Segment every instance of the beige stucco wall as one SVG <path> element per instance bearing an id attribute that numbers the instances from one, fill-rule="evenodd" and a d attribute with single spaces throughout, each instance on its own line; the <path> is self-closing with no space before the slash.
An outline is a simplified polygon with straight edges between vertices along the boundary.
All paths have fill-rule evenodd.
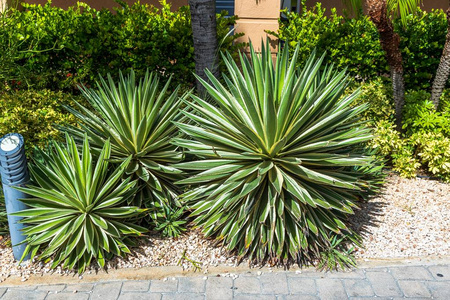
<path id="1" fill-rule="evenodd" d="M 239 18 L 236 27 L 236 32 L 242 32 L 246 35 L 240 38 L 241 41 L 248 42 L 250 39 L 254 45 L 256 51 L 260 50 L 261 40 L 266 41 L 267 37 L 269 39 L 272 51 L 276 51 L 277 47 L 276 41 L 270 38 L 264 30 L 269 30 L 276 31 L 278 28 L 278 22 L 280 7 L 280 0 L 261 0 L 257 1 L 253 0 L 235 0 L 235 13 Z"/>

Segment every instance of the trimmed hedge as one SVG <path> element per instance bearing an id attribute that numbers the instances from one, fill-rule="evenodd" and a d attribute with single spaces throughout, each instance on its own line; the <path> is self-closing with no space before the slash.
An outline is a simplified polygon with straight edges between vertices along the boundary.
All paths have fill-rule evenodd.
<path id="1" fill-rule="evenodd" d="M 96 10 L 81 2 L 66 10 L 51 6 L 50 2 L 43 6 L 27 4 L 23 4 L 24 10 L 11 9 L 0 28 L 0 49 L 7 48 L 12 44 L 17 46 L 14 54 L 8 53 L 9 57 L 2 59 L 12 61 L 24 71 L 16 75 L 13 67 L 9 73 L 0 74 L 0 81 L 5 79 L 9 88 L 33 87 L 35 89 L 45 88 L 72 91 L 80 84 L 93 85 L 99 74 L 118 74 L 118 70 L 126 71 L 132 69 L 139 75 L 143 75 L 147 69 L 158 71 L 166 76 L 175 74 L 174 84 L 179 83 L 189 86 L 195 81 L 193 75 L 194 67 L 194 52 L 189 7 L 181 7 L 178 11 L 172 12 L 169 5 L 163 0 L 161 9 L 144 4 L 136 3 L 130 6 L 124 2 L 117 2 L 121 5 L 112 12 L 106 9 Z M 218 15 L 218 37 L 221 50 L 233 51 L 242 44 L 232 44 L 236 36 L 227 34 L 231 25 L 235 23 L 236 17 L 225 18 L 225 13 Z M 0 62 L 4 54 L 0 52 Z M 20 79 L 21 86 L 17 85 Z"/>
<path id="2" fill-rule="evenodd" d="M 332 63 L 339 68 L 347 67 L 350 74 L 360 80 L 371 80 L 383 75 L 388 75 L 389 71 L 385 56 L 380 44 L 378 32 L 373 24 L 366 15 L 358 19 L 352 19 L 337 15 L 333 8 L 330 18 L 324 14 L 324 10 L 318 2 L 315 7 L 310 10 L 306 10 L 299 14 L 291 12 L 287 14 L 287 21 L 280 21 L 279 32 L 269 32 L 284 41 L 289 41 L 290 45 L 294 46 L 300 43 L 300 58 L 298 64 L 302 66 L 314 47 L 319 53 L 327 51 L 326 62 Z M 402 27 L 399 19 L 394 20 L 395 30 L 401 35 L 401 42 L 400 46 L 403 57 L 406 89 L 426 89 L 431 87 L 433 77 L 437 69 L 444 44 L 447 28 L 446 14 L 441 10 L 434 10 L 429 13 L 420 10 L 414 15 L 410 15 L 407 19 L 407 27 Z"/>
<path id="3" fill-rule="evenodd" d="M 64 109 L 62 105 L 75 105 L 74 100 L 84 103 L 85 101 L 79 96 L 73 96 L 60 91 L 56 92 L 48 90 L 35 91 L 31 90 L 27 91 L 13 91 L 5 93 L 0 93 L 0 137 L 5 134 L 14 132 L 19 133 L 24 136 L 26 150 L 28 157 L 33 147 L 36 146 L 41 148 L 45 147 L 50 139 L 59 138 L 60 132 L 53 126 L 59 124 L 67 124 L 76 125 L 76 118 Z"/>

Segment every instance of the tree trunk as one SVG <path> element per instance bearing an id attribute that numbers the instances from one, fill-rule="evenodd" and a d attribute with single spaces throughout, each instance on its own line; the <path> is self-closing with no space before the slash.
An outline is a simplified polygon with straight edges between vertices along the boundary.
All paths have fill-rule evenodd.
<path id="1" fill-rule="evenodd" d="M 431 99 L 436 109 L 437 109 L 439 105 L 439 101 L 446 84 L 448 78 L 450 73 L 450 6 L 446 12 L 447 16 L 447 20 L 448 26 L 447 31 L 446 40 L 441 58 L 440 63 L 436 72 L 435 78 L 433 82 L 432 88 Z"/>
<path id="2" fill-rule="evenodd" d="M 387 5 L 386 0 L 366 0 L 368 12 L 371 20 L 375 25 L 380 35 L 380 42 L 382 47 L 386 54 L 387 61 L 390 69 L 393 87 L 393 93 L 395 105 L 395 113 L 397 130 L 402 131 L 401 124 L 402 126 L 402 111 L 404 103 L 405 89 L 403 75 L 402 56 L 399 48 L 400 38 L 398 34 L 394 32 L 393 24 L 387 12 Z"/>
<path id="3" fill-rule="evenodd" d="M 216 77 L 219 75 L 218 64 L 218 51 L 216 23 L 215 0 L 189 0 L 189 3 L 191 15 L 191 21 L 193 33 L 194 50 L 195 70 L 197 75 L 208 82 L 208 80 L 205 74 L 205 69 L 210 70 Z M 205 92 L 205 90 L 201 83 L 197 80 L 196 82 L 197 86 L 197 92 L 203 96 Z"/>

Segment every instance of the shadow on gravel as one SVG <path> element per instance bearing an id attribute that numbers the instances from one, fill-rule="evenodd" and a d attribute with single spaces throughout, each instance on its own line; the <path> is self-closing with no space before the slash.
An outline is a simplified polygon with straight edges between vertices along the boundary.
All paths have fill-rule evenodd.
<path id="1" fill-rule="evenodd" d="M 382 202 L 378 198 L 383 195 L 383 191 L 382 191 L 376 195 L 371 196 L 366 200 L 358 202 L 359 209 L 355 209 L 355 214 L 349 217 L 350 228 L 363 237 L 367 236 L 371 234 L 370 228 L 379 227 L 379 217 L 384 215 L 383 209 L 387 204 Z"/>

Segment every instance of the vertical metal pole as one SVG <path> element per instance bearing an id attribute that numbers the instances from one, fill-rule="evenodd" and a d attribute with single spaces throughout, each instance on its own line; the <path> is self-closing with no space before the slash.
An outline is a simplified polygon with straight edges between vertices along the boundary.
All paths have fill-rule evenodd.
<path id="1" fill-rule="evenodd" d="M 19 222 L 22 218 L 20 217 L 10 216 L 10 214 L 27 209 L 27 206 L 17 199 L 27 198 L 27 195 L 13 188 L 15 186 L 23 186 L 29 182 L 29 175 L 27 166 L 27 162 L 25 154 L 23 137 L 19 134 L 15 133 L 4 135 L 0 140 L 0 171 L 4 195 L 6 209 L 8 216 L 8 221 L 11 240 L 13 247 L 13 252 L 15 260 L 20 260 L 26 247 L 26 244 L 17 245 L 25 240 L 26 236 L 22 234 L 22 230 L 25 226 Z M 28 260 L 30 255 L 28 255 L 24 260 Z"/>

